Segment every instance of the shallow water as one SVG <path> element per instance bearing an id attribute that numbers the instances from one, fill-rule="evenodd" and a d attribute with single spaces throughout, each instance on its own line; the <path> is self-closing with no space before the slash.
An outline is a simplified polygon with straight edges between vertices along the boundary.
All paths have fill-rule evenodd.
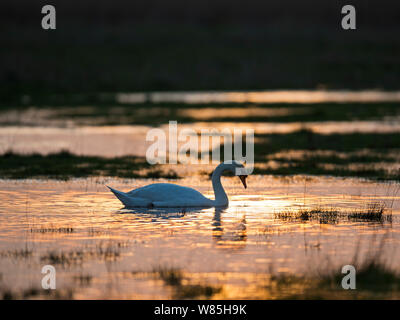
<path id="1" fill-rule="evenodd" d="M 400 92 L 396 91 L 391 92 L 376 90 L 350 91 L 346 90 L 338 91 L 314 90 L 271 90 L 269 91 L 250 91 L 205 92 L 163 92 L 141 93 L 121 93 L 117 95 L 117 101 L 121 103 L 136 103 L 151 102 L 155 103 L 166 102 L 191 103 L 227 103 L 231 102 L 236 103 L 303 103 L 338 102 L 342 103 L 347 102 L 396 102 L 400 101 Z"/>
<path id="2" fill-rule="evenodd" d="M 249 176 L 249 189 L 244 190 L 234 178 L 223 178 L 223 183 L 230 197 L 230 207 L 222 211 L 211 208 L 191 211 L 181 209 L 169 212 L 148 212 L 122 209 L 118 200 L 105 188 L 104 183 L 125 191 L 148 184 L 151 180 L 125 180 L 105 178 L 78 179 L 67 182 L 39 180 L 0 180 L 0 286 L 17 293 L 32 288 L 41 288 L 41 268 L 46 264 L 55 265 L 57 273 L 57 292 L 70 292 L 72 298 L 123 298 L 152 299 L 176 297 L 176 288 L 161 280 L 153 271 L 162 268 L 181 270 L 187 283 L 219 286 L 220 290 L 211 298 L 272 298 L 261 285 L 271 274 L 310 274 L 327 269 L 337 271 L 344 265 L 352 263 L 356 254 L 361 258 L 380 249 L 382 256 L 397 271 L 400 260 L 398 248 L 400 241 L 400 204 L 396 185 L 375 183 L 354 179 L 301 177 L 281 179 L 264 176 Z M 393 209 L 393 222 L 356 222 L 343 219 L 333 224 L 316 221 L 283 221 L 273 214 L 288 209 L 311 208 L 319 206 L 331 208 L 364 208 L 369 202 L 382 202 Z M 213 197 L 210 181 L 202 175 L 179 180 L 179 184 L 194 187 L 208 196 Z"/>
<path id="3" fill-rule="evenodd" d="M 0 294 L 9 291 L 16 298 L 47 298 L 41 287 L 42 267 L 48 264 L 56 266 L 57 277 L 57 298 L 98 299 L 126 299 L 205 298 L 204 291 L 213 299 L 231 299 L 240 298 L 263 299 L 280 297 L 265 289 L 273 275 L 311 275 L 329 272 L 339 273 L 343 265 L 361 261 L 375 254 L 391 268 L 399 272 L 400 217 L 399 184 L 327 177 L 297 176 L 284 178 L 252 175 L 248 180 L 249 189 L 244 190 L 236 178 L 222 178 L 230 200 L 228 209 L 126 210 L 107 188 L 106 184 L 124 192 L 156 181 L 141 179 L 132 180 L 98 177 L 66 181 L 46 180 L 0 180 Z M 51 109 L 28 108 L 22 111 L 5 111 L 0 116 L 0 122 L 8 125 L 0 128 L 0 153 L 7 151 L 48 154 L 65 150 L 75 154 L 113 157 L 129 155 L 144 156 L 151 142 L 146 142 L 146 135 L 152 127 L 145 125 L 125 125 L 105 126 L 102 118 L 88 106 Z M 300 116 L 308 112 L 308 107 L 240 108 L 211 106 L 200 111 L 191 107 L 181 108 L 178 115 L 196 121 L 192 123 L 178 123 L 178 130 L 189 129 L 254 129 L 255 134 L 291 133 L 303 129 L 326 135 L 337 133 L 400 133 L 399 116 L 392 115 L 361 121 L 326 121 L 264 122 L 246 122 L 248 117 L 278 117 L 288 115 Z M 229 102 L 292 103 L 400 101 L 399 92 L 367 92 L 279 91 L 275 92 L 178 93 L 122 94 L 116 97 L 119 103 L 152 102 L 223 103 Z M 392 218 L 381 221 L 356 221 L 343 216 L 333 220 L 296 220 L 279 218 L 280 212 L 319 208 L 350 211 L 365 211 L 372 202 L 386 206 L 385 217 L 392 213 Z M 192 166 L 168 165 L 183 179 L 171 182 L 192 187 L 213 198 L 211 183 L 207 178 L 216 164 Z M 363 149 L 346 152 L 295 148 L 272 154 L 265 153 L 266 161 L 255 165 L 266 166 L 278 158 L 301 159 L 308 155 L 333 155 L 345 159 L 352 155 L 379 155 L 378 151 Z M 374 162 L 369 163 L 345 163 L 356 171 L 361 166 L 379 166 L 398 173 L 398 162 Z M 150 110 L 137 108 L 137 113 L 160 115 L 157 107 Z M 384 153 L 398 159 L 397 148 L 391 148 Z M 115 120 L 126 115 L 110 107 Z M 244 120 L 239 122 L 220 122 L 230 116 Z M 168 132 L 167 117 L 160 128 Z M 173 281 L 171 274 L 182 279 Z M 81 113 L 82 117 L 67 116 Z"/>
<path id="4" fill-rule="evenodd" d="M 113 157 L 129 155 L 145 156 L 147 148 L 154 142 L 146 141 L 146 136 L 151 127 L 142 125 L 124 126 L 82 126 L 66 128 L 58 127 L 48 127 L 12 126 L 0 128 L 0 154 L 11 150 L 18 153 L 36 153 L 45 154 L 54 153 L 64 150 L 79 155 Z M 348 121 L 314 122 L 274 123 L 245 123 L 198 122 L 191 124 L 184 124 L 178 123 L 178 132 L 189 128 L 199 132 L 203 129 L 215 129 L 221 131 L 227 128 L 233 133 L 233 128 L 242 130 L 243 134 L 246 129 L 253 129 L 256 134 L 290 133 L 302 129 L 309 129 L 316 133 L 326 134 L 341 133 L 400 133 L 399 121 Z M 168 142 L 168 124 L 159 127 L 164 130 Z M 185 142 L 179 142 L 180 146 Z"/>

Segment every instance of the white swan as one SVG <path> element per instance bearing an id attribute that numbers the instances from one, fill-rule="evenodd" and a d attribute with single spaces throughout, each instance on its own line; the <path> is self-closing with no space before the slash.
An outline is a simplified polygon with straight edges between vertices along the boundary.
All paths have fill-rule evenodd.
<path id="1" fill-rule="evenodd" d="M 217 166 L 212 175 L 212 184 L 215 196 L 215 200 L 208 199 L 195 189 L 167 183 L 158 183 L 145 186 L 126 193 L 119 191 L 107 186 L 122 203 L 127 207 L 147 207 L 149 208 L 158 207 L 223 207 L 228 206 L 229 201 L 220 180 L 221 176 L 224 171 L 229 171 L 235 174 L 244 172 L 244 166 L 238 162 L 234 161 L 226 161 Z M 247 189 L 246 180 L 247 175 L 243 174 L 237 175 Z"/>

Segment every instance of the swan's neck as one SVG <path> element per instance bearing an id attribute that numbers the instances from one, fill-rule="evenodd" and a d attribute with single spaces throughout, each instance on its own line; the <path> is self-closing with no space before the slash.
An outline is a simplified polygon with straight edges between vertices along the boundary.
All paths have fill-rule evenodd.
<path id="1" fill-rule="evenodd" d="M 212 175 L 212 185 L 214 190 L 215 198 L 215 205 L 218 206 L 227 206 L 229 202 L 228 198 L 223 187 L 221 183 L 221 176 L 223 172 L 226 168 L 225 167 L 220 165 L 214 171 Z"/>

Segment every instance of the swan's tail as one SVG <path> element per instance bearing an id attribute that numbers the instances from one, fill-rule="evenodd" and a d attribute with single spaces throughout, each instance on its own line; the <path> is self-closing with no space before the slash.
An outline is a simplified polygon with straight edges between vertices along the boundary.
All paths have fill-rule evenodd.
<path id="1" fill-rule="evenodd" d="M 125 193 L 114 189 L 108 186 L 107 186 L 114 195 L 125 205 L 127 205 L 128 204 L 130 199 L 128 195 Z"/>
<path id="2" fill-rule="evenodd" d="M 146 199 L 139 198 L 135 198 L 126 193 L 116 190 L 108 186 L 107 186 L 113 193 L 122 203 L 124 205 L 127 207 L 151 207 L 152 205 L 151 201 L 150 201 Z"/>

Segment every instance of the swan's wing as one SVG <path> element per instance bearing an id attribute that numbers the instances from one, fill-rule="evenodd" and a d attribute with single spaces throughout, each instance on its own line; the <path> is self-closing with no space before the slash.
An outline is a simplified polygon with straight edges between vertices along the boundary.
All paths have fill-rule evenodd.
<path id="1" fill-rule="evenodd" d="M 154 203 L 154 202 L 174 204 L 181 206 L 182 203 L 188 203 L 202 205 L 210 205 L 211 200 L 203 196 L 201 193 L 194 189 L 173 184 L 163 183 L 157 183 L 133 190 L 127 193 L 130 197 L 138 198 L 147 199 Z"/>

